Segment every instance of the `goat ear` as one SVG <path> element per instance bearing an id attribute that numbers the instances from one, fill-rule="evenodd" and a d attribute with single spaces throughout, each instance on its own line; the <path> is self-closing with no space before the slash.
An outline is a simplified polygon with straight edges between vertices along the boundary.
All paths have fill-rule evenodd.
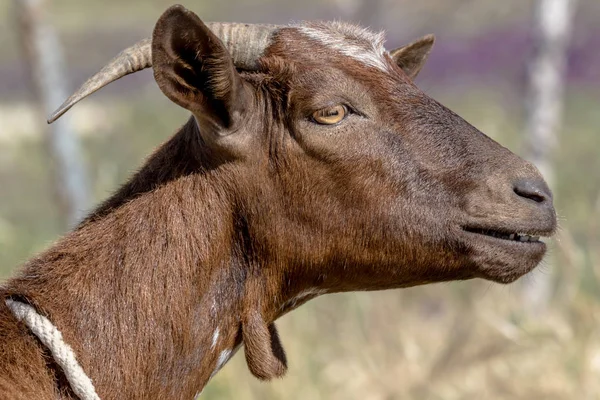
<path id="1" fill-rule="evenodd" d="M 242 323 L 242 331 L 245 350 L 246 362 L 252 374 L 259 379 L 266 380 L 283 376 L 287 370 L 287 360 L 274 323 L 267 324 L 257 309 L 249 310 L 245 313 Z"/>
<path id="2" fill-rule="evenodd" d="M 197 15 L 180 5 L 171 7 L 162 14 L 155 26 L 152 38 L 152 60 L 155 79 L 163 93 L 176 104 L 191 111 L 202 127 L 219 131 L 231 129 L 245 109 L 248 99 L 243 80 L 236 70 L 230 55 L 221 41 L 200 19 Z"/>
<path id="3" fill-rule="evenodd" d="M 415 79 L 418 74 L 426 62 L 435 40 L 434 35 L 429 34 L 405 46 L 390 51 L 390 55 L 396 63 L 411 79 Z"/>

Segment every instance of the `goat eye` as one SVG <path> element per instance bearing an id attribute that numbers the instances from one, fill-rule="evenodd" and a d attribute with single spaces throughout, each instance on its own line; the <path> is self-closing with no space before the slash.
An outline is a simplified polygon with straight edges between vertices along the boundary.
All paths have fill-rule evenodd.
<path id="1" fill-rule="evenodd" d="M 344 105 L 340 104 L 332 107 L 328 107 L 317 111 L 312 114 L 312 118 L 314 122 L 324 125 L 333 125 L 338 123 L 344 119 L 348 113 L 348 108 Z"/>

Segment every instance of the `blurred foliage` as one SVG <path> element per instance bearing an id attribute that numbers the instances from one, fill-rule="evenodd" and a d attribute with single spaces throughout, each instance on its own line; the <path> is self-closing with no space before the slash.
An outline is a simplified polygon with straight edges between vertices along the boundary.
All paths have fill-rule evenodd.
<path id="1" fill-rule="evenodd" d="M 291 364 L 285 379 L 265 384 L 254 379 L 247 370 L 243 356 L 237 355 L 207 387 L 202 398 L 239 399 L 279 398 L 342 399 L 594 399 L 600 396 L 600 145 L 599 81 L 584 75 L 571 76 L 567 86 L 565 122 L 555 156 L 556 182 L 554 189 L 561 231 L 552 245 L 549 261 L 524 279 L 552 273 L 556 283 L 551 308 L 541 316 L 524 314 L 519 284 L 501 286 L 481 281 L 450 283 L 391 292 L 330 295 L 313 301 L 280 320 L 280 331 Z M 523 123 L 522 85 L 527 51 L 519 43 L 527 40 L 532 1 L 479 2 L 467 0 L 380 1 L 380 12 L 363 19 L 360 0 L 284 2 L 261 0 L 224 3 L 192 2 L 185 4 L 207 20 L 284 23 L 291 20 L 339 18 L 368 21 L 374 27 L 389 30 L 388 42 L 396 46 L 428 31 L 437 33 L 440 41 L 417 83 L 427 92 L 517 154 L 521 151 Z M 49 163 L 39 141 L 43 118 L 33 106 L 22 72 L 17 38 L 11 28 L 11 1 L 0 0 L 0 50 L 0 277 L 7 277 L 16 266 L 48 245 L 62 233 L 51 199 L 48 175 Z M 186 119 L 187 114 L 161 95 L 148 72 L 126 78 L 73 109 L 73 121 L 83 140 L 96 201 L 104 199 L 142 163 L 144 158 Z M 171 1 L 120 1 L 84 2 L 57 0 L 49 2 L 53 19 L 66 46 L 72 85 L 78 84 L 123 47 L 150 33 L 155 20 Z M 572 46 L 579 51 L 570 62 L 574 66 L 584 58 L 588 71 L 600 71 L 600 61 L 594 51 L 585 50 L 600 20 L 600 1 L 581 1 Z M 502 53 L 503 66 L 488 53 L 478 52 L 479 45 Z M 477 55 L 458 64 L 452 62 L 455 53 Z M 507 32 L 522 32 L 512 43 L 508 49 Z"/>

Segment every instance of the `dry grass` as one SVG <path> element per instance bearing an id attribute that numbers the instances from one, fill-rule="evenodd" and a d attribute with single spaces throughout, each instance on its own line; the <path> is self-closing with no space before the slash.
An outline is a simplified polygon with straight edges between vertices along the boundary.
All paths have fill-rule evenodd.
<path id="1" fill-rule="evenodd" d="M 315 300 L 278 323 L 291 364 L 287 377 L 280 381 L 264 384 L 255 381 L 247 371 L 243 355 L 238 355 L 205 390 L 206 398 L 265 399 L 446 399 L 595 399 L 600 397 L 600 304 L 586 293 L 579 291 L 560 304 L 553 303 L 546 311 L 534 316 L 525 314 L 518 284 L 504 287 L 480 281 L 472 281 L 378 293 L 335 295 Z M 554 254 L 563 254 L 559 248 Z"/>

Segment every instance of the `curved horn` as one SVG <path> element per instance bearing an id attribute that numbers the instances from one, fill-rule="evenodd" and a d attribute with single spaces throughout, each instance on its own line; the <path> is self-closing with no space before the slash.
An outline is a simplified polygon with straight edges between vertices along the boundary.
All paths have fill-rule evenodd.
<path id="1" fill-rule="evenodd" d="M 48 119 L 49 124 L 55 121 L 63 115 L 78 102 L 105 86 L 129 74 L 134 73 L 152 66 L 151 39 L 146 38 L 121 52 L 106 65 L 100 71 L 90 78 L 55 111 Z M 273 25 L 259 25 L 236 23 L 222 23 L 214 22 L 205 24 L 222 41 L 232 57 L 235 66 L 241 69 L 254 70 L 258 69 L 258 60 L 270 43 L 272 36 L 280 27 Z"/>
<path id="2" fill-rule="evenodd" d="M 149 67 L 152 65 L 151 48 L 151 40 L 148 38 L 140 41 L 121 52 L 115 57 L 97 73 L 89 79 L 73 94 L 53 113 L 49 116 L 48 123 L 50 124 L 59 118 L 78 102 L 93 93 L 112 82 L 122 77 Z"/>
<path id="3" fill-rule="evenodd" d="M 234 64 L 237 68 L 251 71 L 258 69 L 258 60 L 263 54 L 265 50 L 270 44 L 273 34 L 282 27 L 275 25 L 228 23 L 211 22 L 206 24 L 209 29 L 221 40 L 229 52 L 233 60 Z"/>

